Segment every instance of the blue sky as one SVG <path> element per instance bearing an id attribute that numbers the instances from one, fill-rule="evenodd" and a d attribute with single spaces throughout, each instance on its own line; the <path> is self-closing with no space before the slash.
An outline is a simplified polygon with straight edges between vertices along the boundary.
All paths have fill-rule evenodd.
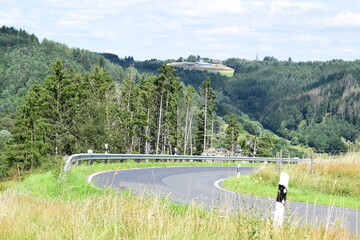
<path id="1" fill-rule="evenodd" d="M 232 57 L 254 60 L 257 53 L 260 59 L 266 56 L 272 56 L 280 60 L 286 60 L 290 57 L 295 61 L 307 61 L 340 59 L 349 60 L 360 59 L 360 0 L 339 1 L 329 0 L 298 1 L 286 0 L 125 0 L 108 0 L 104 1 L 94 0 L 0 0 L 0 24 L 23 29 L 38 36 L 40 40 L 45 38 L 76 47 L 98 52 L 109 52 L 117 54 L 121 57 L 132 56 L 137 60 L 155 58 L 163 60 L 173 58 L 186 57 L 191 54 L 223 60 Z"/>

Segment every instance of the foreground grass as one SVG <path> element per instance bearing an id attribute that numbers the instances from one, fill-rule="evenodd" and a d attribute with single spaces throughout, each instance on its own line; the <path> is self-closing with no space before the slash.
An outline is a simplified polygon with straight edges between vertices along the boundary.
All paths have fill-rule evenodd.
<path id="1" fill-rule="evenodd" d="M 21 183 L 7 184 L 7 189 L 1 188 L 0 193 L 0 239 L 348 239 L 355 238 L 347 233 L 346 229 L 337 226 L 331 229 L 323 227 L 301 227 L 293 223 L 285 223 L 282 229 L 273 226 L 272 220 L 255 217 L 252 213 L 230 214 L 223 213 L 216 210 L 206 210 L 201 206 L 196 205 L 190 206 L 176 205 L 162 198 L 147 195 L 137 196 L 127 193 L 119 193 L 109 190 L 101 191 L 86 182 L 87 175 L 97 171 L 138 167 L 141 167 L 133 162 L 114 166 L 106 165 L 98 165 L 74 167 L 69 173 L 58 175 L 52 172 L 33 174 Z M 153 164 L 145 166 L 159 166 Z M 164 164 L 168 166 L 174 166 L 171 164 Z"/>
<path id="2" fill-rule="evenodd" d="M 287 200 L 321 204 L 360 209 L 360 154 L 352 154 L 340 158 L 331 160 L 317 161 L 314 166 L 314 174 L 310 174 L 310 163 L 304 163 L 293 166 L 290 168 L 285 168 L 281 171 L 287 172 L 290 176 Z M 279 181 L 279 172 L 272 168 L 260 168 L 254 175 L 243 176 L 239 179 L 235 178 L 231 178 L 223 182 L 223 186 L 233 191 L 240 192 L 245 194 L 276 198 L 276 192 Z"/>
<path id="3" fill-rule="evenodd" d="M 283 229 L 274 228 L 271 221 L 240 215 L 224 215 L 214 211 L 207 211 L 197 205 L 179 209 L 156 197 L 136 196 L 109 193 L 93 197 L 81 202 L 48 201 L 24 195 L 9 193 L 0 195 L 0 214 L 0 239 L 306 239 L 348 239 L 352 237 L 342 229 L 326 230 L 322 228 L 315 229 L 294 227 L 294 225 L 286 223 Z"/>

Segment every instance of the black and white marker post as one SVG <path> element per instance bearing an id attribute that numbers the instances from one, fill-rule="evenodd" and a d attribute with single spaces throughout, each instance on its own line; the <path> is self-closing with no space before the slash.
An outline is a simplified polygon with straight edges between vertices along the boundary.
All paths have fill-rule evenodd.
<path id="1" fill-rule="evenodd" d="M 279 183 L 277 196 L 275 208 L 274 217 L 274 225 L 281 226 L 283 225 L 284 216 L 286 199 L 287 190 L 288 188 L 289 176 L 287 173 L 283 172 L 281 172 L 280 175 L 280 179 Z"/>
<path id="2" fill-rule="evenodd" d="M 107 144 L 105 144 L 105 154 L 108 154 L 109 152 L 109 145 Z"/>
<path id="3" fill-rule="evenodd" d="M 237 169 L 237 178 L 240 178 L 241 172 L 241 164 L 238 164 Z"/>

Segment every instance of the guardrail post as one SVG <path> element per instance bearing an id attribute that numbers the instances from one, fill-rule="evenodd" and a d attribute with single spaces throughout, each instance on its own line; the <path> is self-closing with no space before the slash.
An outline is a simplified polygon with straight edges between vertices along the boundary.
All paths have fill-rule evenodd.
<path id="1" fill-rule="evenodd" d="M 290 152 L 288 155 L 288 168 L 290 168 Z"/>
<path id="2" fill-rule="evenodd" d="M 282 164 L 282 157 L 283 153 L 282 155 L 282 150 L 280 151 L 279 162 L 279 172 L 281 172 Z"/>
<path id="3" fill-rule="evenodd" d="M 274 217 L 274 225 L 281 226 L 283 225 L 284 215 L 285 210 L 286 196 L 288 188 L 289 176 L 287 173 L 283 172 L 281 172 L 280 175 L 280 179 L 279 183 L 277 196 L 275 208 Z"/>
<path id="4" fill-rule="evenodd" d="M 314 159 L 313 155 L 311 155 L 311 159 L 310 170 L 310 174 L 313 175 L 314 173 Z"/>

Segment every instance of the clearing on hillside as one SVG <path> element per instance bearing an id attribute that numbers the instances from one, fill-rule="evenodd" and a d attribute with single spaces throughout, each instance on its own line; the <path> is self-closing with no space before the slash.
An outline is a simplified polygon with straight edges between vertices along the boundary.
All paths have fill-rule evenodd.
<path id="1" fill-rule="evenodd" d="M 168 63 L 167 65 L 175 67 L 184 68 L 182 69 L 194 70 L 192 69 L 203 71 L 207 71 L 210 73 L 220 73 L 220 74 L 228 77 L 232 77 L 234 74 L 234 69 L 231 68 L 223 65 L 221 64 L 214 64 L 203 62 L 194 62 L 196 63 L 190 62 L 174 62 L 172 63 Z"/>

